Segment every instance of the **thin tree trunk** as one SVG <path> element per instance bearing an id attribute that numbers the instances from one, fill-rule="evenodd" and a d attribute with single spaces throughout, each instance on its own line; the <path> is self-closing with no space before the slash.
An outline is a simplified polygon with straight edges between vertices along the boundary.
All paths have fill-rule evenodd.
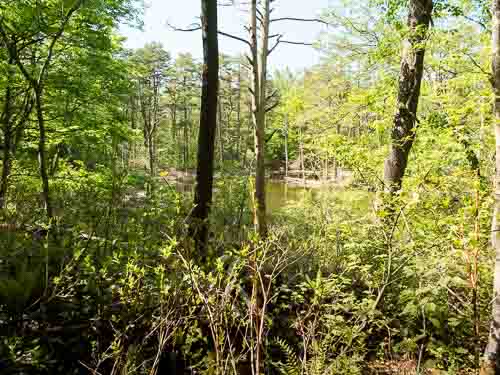
<path id="1" fill-rule="evenodd" d="M 238 89 L 237 87 L 238 92 L 237 99 L 237 151 L 236 149 L 237 160 L 240 161 L 241 159 L 241 81 L 242 83 L 241 74 L 241 63 L 239 63 L 238 68 Z"/>
<path id="2" fill-rule="evenodd" d="M 492 227 L 492 243 L 496 253 L 494 271 L 494 281 L 493 290 L 494 300 L 492 304 L 492 314 L 490 332 L 487 346 L 485 350 L 481 372 L 482 375 L 496 374 L 500 372 L 500 0 L 493 0 L 492 7 L 492 19 L 493 23 L 492 27 L 493 75 L 492 80 L 495 99 L 494 104 L 496 147 L 496 167 L 495 198 Z"/>
<path id="3" fill-rule="evenodd" d="M 42 182 L 42 194 L 48 219 L 51 220 L 53 217 L 53 209 L 50 196 L 50 190 L 49 179 L 47 170 L 46 151 L 46 131 L 43 111 L 42 94 L 42 88 L 39 86 L 35 88 L 35 97 L 36 113 L 38 122 L 39 132 L 38 155 L 39 161 L 40 175 Z"/>
<path id="4" fill-rule="evenodd" d="M 397 109 L 394 119 L 391 150 L 389 155 L 385 162 L 384 177 L 387 191 L 392 195 L 401 189 L 403 177 L 407 166 L 409 153 L 413 144 L 416 132 L 417 110 L 419 101 L 421 84 L 423 74 L 425 50 L 425 43 L 433 9 L 433 0 L 410 0 L 409 5 L 408 25 L 409 29 L 409 37 L 405 44 L 403 52 L 399 82 L 399 90 L 397 102 Z"/>
<path id="5" fill-rule="evenodd" d="M 202 0 L 202 22 L 204 61 L 202 80 L 202 89 L 200 115 L 200 121 L 198 141 L 197 170 L 194 202 L 195 206 L 192 215 L 191 229 L 199 256 L 203 259 L 207 256 L 208 238 L 208 219 L 212 200 L 214 165 L 215 139 L 217 127 L 217 111 L 219 76 L 218 26 L 217 13 L 217 2 L 210 0 Z"/>
<path id="6" fill-rule="evenodd" d="M 12 144 L 11 129 L 4 129 L 4 140 L 3 145 L 4 149 L 2 165 L 2 173 L 0 185 L 0 210 L 4 208 L 5 206 L 8 188 L 10 173 L 11 175 L 11 169 L 12 159 L 11 150 Z"/>
<path id="7" fill-rule="evenodd" d="M 251 5 L 251 41 L 253 80 L 252 90 L 253 92 L 253 117 L 255 129 L 255 148 L 256 162 L 255 185 L 254 200 L 255 204 L 254 213 L 254 222 L 257 233 L 263 238 L 267 237 L 267 228 L 265 186 L 265 152 L 266 98 L 267 76 L 268 43 L 270 16 L 270 0 L 264 0 L 263 3 L 261 29 L 261 46 L 259 51 L 257 39 L 257 7 L 256 0 L 252 0 Z"/>
<path id="8" fill-rule="evenodd" d="M 172 138 L 173 142 L 172 145 L 172 149 L 174 153 L 174 157 L 175 163 L 175 167 L 178 168 L 179 166 L 179 161 L 177 143 L 177 109 L 176 96 L 175 94 L 173 98 L 174 102 L 172 105 L 171 113 L 172 121 Z"/>
<path id="9" fill-rule="evenodd" d="M 183 136 L 184 140 L 183 157 L 183 163 L 184 169 L 187 173 L 188 163 L 188 112 L 187 103 L 187 99 L 185 96 L 184 101 L 184 107 L 183 111 L 184 113 Z M 184 86 L 185 88 L 187 84 L 186 80 L 188 78 L 184 77 Z"/>
<path id="10" fill-rule="evenodd" d="M 148 137 L 148 147 L 149 165 L 150 175 L 152 178 L 156 175 L 155 164 L 155 147 L 154 132 L 150 131 Z"/>
<path id="11" fill-rule="evenodd" d="M 15 62 L 13 57 L 9 57 L 7 84 L 5 93 L 4 106 L 2 117 L 2 127 L 4 135 L 3 146 L 4 149 L 2 167 L 2 173 L 0 185 L 0 210 L 5 207 L 9 179 L 11 172 L 12 155 L 11 153 L 13 146 L 11 119 L 12 111 L 12 99 L 13 101 L 11 84 L 14 74 Z"/>
<path id="12" fill-rule="evenodd" d="M 130 112 L 131 128 L 134 130 L 138 127 L 136 122 L 137 116 L 136 98 L 134 94 L 131 98 L 130 103 L 130 108 L 131 106 Z M 131 139 L 129 142 L 129 146 L 130 152 L 133 155 L 128 157 L 130 161 L 130 158 L 135 159 L 136 157 L 136 146 L 135 141 Z"/>

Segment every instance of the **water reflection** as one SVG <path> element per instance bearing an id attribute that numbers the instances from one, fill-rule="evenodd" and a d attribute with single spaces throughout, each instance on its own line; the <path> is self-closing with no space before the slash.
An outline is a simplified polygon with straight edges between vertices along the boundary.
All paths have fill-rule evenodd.
<path id="1" fill-rule="evenodd" d="M 307 198 L 314 200 L 323 192 L 327 192 L 331 187 L 323 186 L 325 187 L 307 187 L 288 184 L 284 182 L 274 181 L 269 181 L 266 186 L 266 200 L 268 213 L 271 213 L 292 203 L 301 201 Z"/>
<path id="2" fill-rule="evenodd" d="M 266 198 L 267 212 L 272 213 L 292 204 L 306 200 L 319 201 L 322 195 L 328 195 L 328 198 L 333 202 L 348 204 L 350 208 L 365 210 L 369 208 L 372 194 L 365 191 L 359 190 L 346 189 L 338 185 L 308 186 L 302 186 L 294 184 L 288 184 L 283 181 L 268 181 L 266 185 Z M 194 183 L 181 182 L 177 181 L 174 186 L 177 191 L 183 193 L 193 193 Z M 251 204 L 251 199 L 249 199 L 249 207 Z"/>

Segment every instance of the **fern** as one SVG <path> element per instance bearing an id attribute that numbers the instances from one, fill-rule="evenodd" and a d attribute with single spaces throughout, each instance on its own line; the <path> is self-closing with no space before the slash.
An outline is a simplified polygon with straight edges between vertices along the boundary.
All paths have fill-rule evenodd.
<path id="1" fill-rule="evenodd" d="M 286 361 L 281 369 L 280 367 L 279 370 L 283 375 L 301 375 L 302 369 L 301 371 L 301 366 L 298 357 L 291 346 L 283 339 L 277 338 L 275 342 L 285 356 Z"/>

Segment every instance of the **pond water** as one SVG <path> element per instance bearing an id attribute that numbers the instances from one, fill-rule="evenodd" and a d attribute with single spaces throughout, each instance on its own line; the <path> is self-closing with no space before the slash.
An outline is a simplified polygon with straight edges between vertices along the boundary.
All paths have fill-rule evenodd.
<path id="1" fill-rule="evenodd" d="M 313 200 L 318 199 L 321 194 L 329 193 L 333 188 L 329 186 L 315 187 L 307 187 L 289 184 L 283 181 L 269 181 L 266 186 L 266 201 L 268 214 L 274 212 L 292 203 L 299 202 L 305 199 L 311 199 Z"/>
<path id="2" fill-rule="evenodd" d="M 372 210 L 372 203 L 375 196 L 375 193 L 364 190 L 346 187 L 341 185 L 327 185 L 311 187 L 307 187 L 288 184 L 281 182 L 274 181 L 267 184 L 266 199 L 268 213 L 272 213 L 280 209 L 305 199 L 312 201 L 321 201 L 326 200 L 328 205 L 337 205 L 353 213 L 356 212 L 363 215 Z"/>
<path id="3" fill-rule="evenodd" d="M 318 200 L 322 197 L 327 197 L 327 199 L 338 202 L 350 207 L 355 210 L 368 210 L 373 194 L 363 190 L 354 190 L 338 185 L 304 186 L 273 180 L 275 181 L 268 181 L 266 185 L 266 196 L 267 212 L 272 213 L 292 204 L 300 202 L 306 199 L 314 201 Z M 190 183 L 176 183 L 176 190 L 180 192 L 189 193 L 193 191 L 194 184 Z"/>

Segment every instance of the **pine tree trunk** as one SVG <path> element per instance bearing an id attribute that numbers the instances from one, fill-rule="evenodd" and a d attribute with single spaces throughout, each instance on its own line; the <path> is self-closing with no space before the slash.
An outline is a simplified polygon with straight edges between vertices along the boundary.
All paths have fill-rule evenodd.
<path id="1" fill-rule="evenodd" d="M 493 75 L 493 90 L 495 98 L 494 103 L 496 146 L 496 165 L 495 198 L 492 227 L 492 243 L 496 253 L 494 269 L 494 281 L 493 290 L 494 300 L 492 304 L 492 314 L 490 332 L 487 346 L 485 350 L 481 373 L 483 375 L 496 374 L 500 372 L 500 270 L 500 0 L 493 0 L 492 9 L 492 19 L 493 23 L 492 27 Z"/>
<path id="2" fill-rule="evenodd" d="M 255 132 L 255 144 L 256 166 L 255 179 L 254 206 L 254 222 L 257 233 L 263 238 L 267 237 L 267 229 L 265 186 L 265 148 L 266 104 L 267 70 L 269 26 L 270 20 L 270 0 L 264 0 L 263 3 L 261 29 L 261 44 L 259 52 L 257 38 L 257 4 L 256 0 L 252 0 L 251 5 L 251 24 L 250 28 L 251 36 L 252 66 L 253 78 L 252 82 L 253 100 L 252 107 Z"/>
<path id="3" fill-rule="evenodd" d="M 392 142 L 390 154 L 386 160 L 384 174 L 386 189 L 392 195 L 401 189 L 403 177 L 407 166 L 409 153 L 414 142 L 416 131 L 417 111 L 424 66 L 425 44 L 428 29 L 430 24 L 433 7 L 432 0 L 410 0 L 408 20 L 409 36 L 404 46 L 399 81 L 399 90 L 397 102 L 397 106 L 392 133 Z"/>
<path id="4" fill-rule="evenodd" d="M 204 61 L 202 80 L 202 89 L 198 143 L 197 170 L 194 203 L 195 207 L 192 214 L 191 230 L 194 236 L 195 243 L 200 257 L 204 259 L 207 254 L 208 230 L 208 220 L 212 199 L 214 166 L 215 138 L 217 127 L 217 112 L 219 77 L 218 25 L 217 14 L 217 2 L 209 0 L 202 0 L 202 22 Z"/>

